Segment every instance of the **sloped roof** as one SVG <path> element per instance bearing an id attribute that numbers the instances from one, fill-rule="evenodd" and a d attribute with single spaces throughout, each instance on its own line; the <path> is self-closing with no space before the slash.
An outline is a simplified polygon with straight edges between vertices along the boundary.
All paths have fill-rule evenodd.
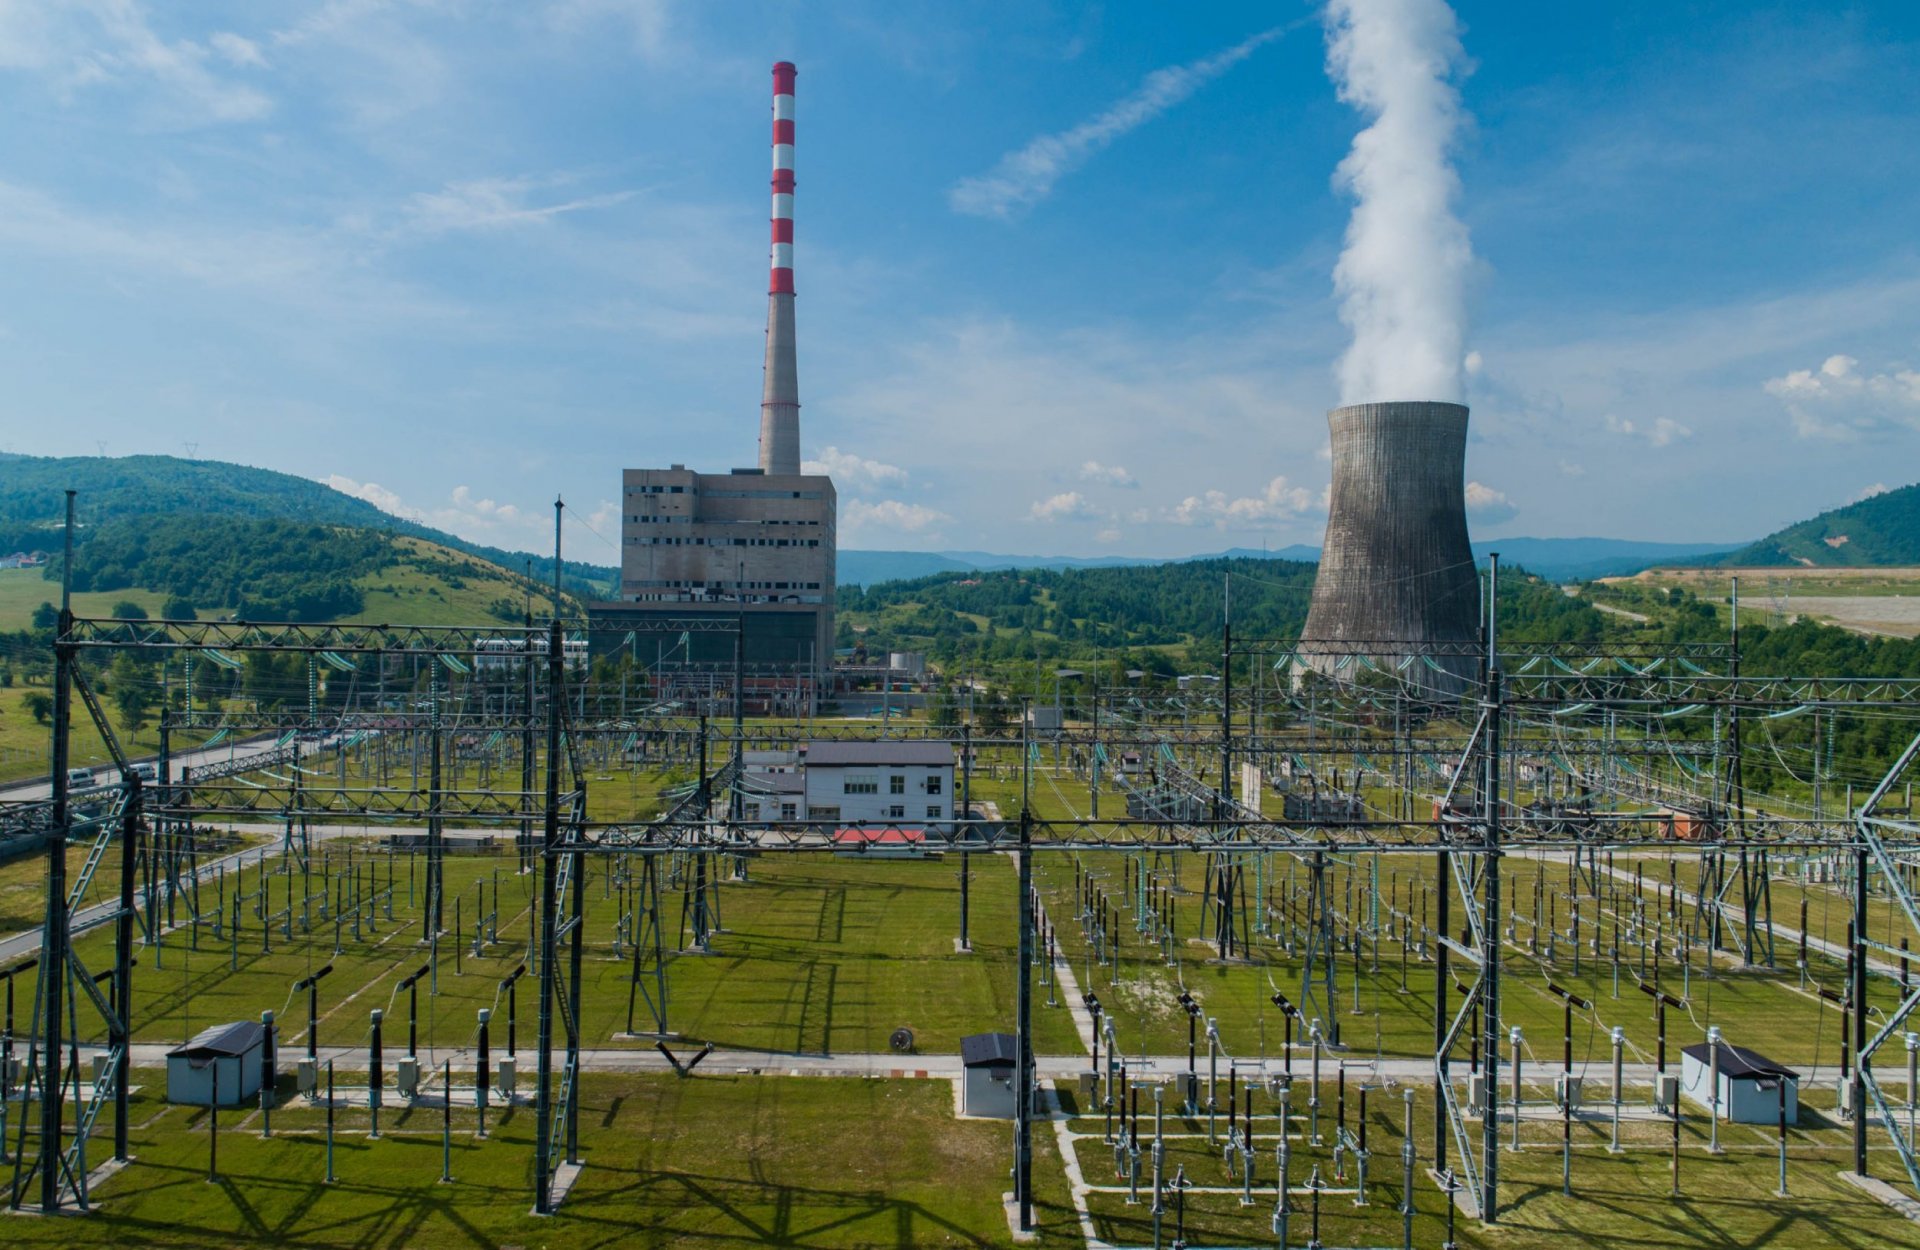
<path id="1" fill-rule="evenodd" d="M 815 740 L 807 744 L 804 757 L 807 766 L 951 766 L 956 758 L 952 742 L 935 740 L 869 741 Z"/>
<path id="2" fill-rule="evenodd" d="M 1015 1035 L 1005 1033 L 984 1033 L 966 1036 L 961 1039 L 961 1054 L 963 1066 L 968 1068 L 988 1066 L 997 1067 L 1015 1065 L 1017 1052 Z"/>
<path id="3" fill-rule="evenodd" d="M 239 1056 L 261 1045 L 264 1037 L 264 1027 L 258 1022 L 243 1021 L 211 1026 L 184 1044 L 168 1052 L 168 1057 L 202 1058 L 212 1056 Z"/>
<path id="4" fill-rule="evenodd" d="M 1719 1057 L 1718 1062 L 1720 1073 L 1731 1079 L 1764 1079 L 1782 1077 L 1798 1080 L 1799 1074 L 1751 1050 L 1722 1042 L 1718 1044 Z M 1683 1054 L 1703 1064 L 1711 1064 L 1710 1045 L 1705 1042 L 1683 1047 Z"/>

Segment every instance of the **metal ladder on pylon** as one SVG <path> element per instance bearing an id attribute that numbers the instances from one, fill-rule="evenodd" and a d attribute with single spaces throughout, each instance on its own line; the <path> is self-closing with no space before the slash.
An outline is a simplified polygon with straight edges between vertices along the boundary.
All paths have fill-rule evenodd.
<path id="1" fill-rule="evenodd" d="M 100 825 L 87 857 L 69 894 L 68 905 L 69 911 L 79 907 L 95 873 L 115 839 L 125 805 L 126 795 L 124 789 L 116 797 L 108 814 L 100 819 Z"/>

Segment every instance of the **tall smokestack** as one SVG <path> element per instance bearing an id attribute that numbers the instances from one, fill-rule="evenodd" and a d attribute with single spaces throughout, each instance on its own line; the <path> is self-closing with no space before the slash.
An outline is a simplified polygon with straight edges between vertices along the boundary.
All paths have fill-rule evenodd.
<path id="1" fill-rule="evenodd" d="M 796 67 L 790 62 L 773 64 L 772 184 L 770 283 L 759 460 L 764 473 L 794 475 L 800 473 L 799 416 L 794 308 L 793 255 L 793 224 Z"/>
<path id="2" fill-rule="evenodd" d="M 1428 644 L 1472 643 L 1478 629 L 1478 581 L 1469 542 L 1464 503 L 1464 469 L 1468 408 L 1444 402 L 1355 403 L 1329 413 L 1333 470 L 1328 522 L 1305 629 L 1307 666 L 1331 673 L 1341 668 L 1340 657 L 1357 653 L 1385 659 L 1422 655 Z M 1404 672 L 1409 683 L 1443 695 L 1457 694 L 1475 670 L 1471 659 L 1445 654 L 1413 662 Z"/>

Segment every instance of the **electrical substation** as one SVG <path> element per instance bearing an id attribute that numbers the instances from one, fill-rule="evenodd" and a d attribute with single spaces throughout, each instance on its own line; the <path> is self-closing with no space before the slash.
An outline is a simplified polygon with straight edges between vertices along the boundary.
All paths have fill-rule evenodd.
<path id="1" fill-rule="evenodd" d="M 980 714 L 975 681 L 940 674 L 952 716 L 892 715 L 889 673 L 878 718 L 833 714 L 835 491 L 800 464 L 792 251 L 794 66 L 774 66 L 773 253 L 759 466 L 724 474 L 627 470 L 618 597 L 572 612 L 556 581 L 546 619 L 434 626 L 92 618 L 63 601 L 53 634 L 51 794 L 0 806 L 0 855 L 45 860 L 44 923 L 0 945 L 0 1138 L 13 1213 L 96 1213 L 130 1190 L 212 1182 L 243 1205 L 282 1186 L 457 1209 L 477 1242 L 598 1243 L 634 1230 L 727 1243 L 784 1244 L 869 1219 L 889 1244 L 1029 1242 L 1081 1247 L 1538 1245 L 1626 1208 L 1689 1213 L 1729 1238 L 1860 1244 L 1906 1224 L 1920 1186 L 1915 1144 L 1920 866 L 1920 675 L 1812 677 L 1743 666 L 1736 608 L 1724 640 L 1660 646 L 1505 639 L 1499 557 L 1476 569 L 1461 499 L 1468 409 L 1452 403 L 1353 404 L 1335 410 L 1328 542 L 1301 637 L 1242 637 L 1223 585 L 1218 669 L 1173 683 L 1057 669 L 1012 717 Z M 163 709 L 152 769 L 126 757 L 95 694 L 97 678 L 119 655 L 143 656 L 186 693 Z M 258 707 L 194 694 L 254 665 L 297 675 L 306 696 Z M 1749 792 L 1743 764 L 1762 751 L 1811 782 L 1811 802 Z M 70 773 L 69 738 L 90 722 L 115 761 L 100 785 Z M 1869 725 L 1895 762 L 1870 778 L 1832 744 Z M 932 1207 L 936 1194 L 986 1213 L 964 1229 Z M 408 1245 L 417 1222 L 378 1235 Z"/>
<path id="2" fill-rule="evenodd" d="M 1796 1149 L 1830 1169 L 1913 1187 L 1915 835 L 1907 804 L 1920 736 L 1876 786 L 1801 811 L 1743 794 L 1741 761 L 1785 721 L 1911 716 L 1920 678 L 1816 679 L 1743 673 L 1735 640 L 1655 653 L 1603 646 L 1345 642 L 1330 674 L 1300 663 L 1338 640 L 1226 638 L 1218 684 L 1202 695 L 1099 688 L 1062 701 L 1059 729 L 889 723 L 887 740 L 951 742 L 960 762 L 953 819 L 865 824 L 915 835 L 915 859 L 848 854 L 838 819 L 765 820 L 742 786 L 746 754 L 876 738 L 878 727 L 823 718 L 695 718 L 629 705 L 565 662 L 576 620 L 516 630 L 79 619 L 63 613 L 56 646 L 59 729 L 98 711 L 86 674 L 122 648 L 162 652 L 183 671 L 270 652 L 348 686 L 420 672 L 428 696 L 368 727 L 343 699 L 254 718 L 218 713 L 220 730 L 283 746 L 225 769 L 162 758 L 151 785 L 130 767 L 83 807 L 67 786 L 59 732 L 52 798 L 7 809 L 7 838 L 47 858 L 47 918 L 33 959 L 0 971 L 22 1000 L 4 1038 L 14 1208 L 86 1210 L 128 1152 L 129 1094 L 149 1042 L 234 1061 L 180 1074 L 211 1086 L 253 1063 L 247 1089 L 215 1094 L 197 1136 L 270 1135 L 277 1151 L 333 1148 L 345 1120 L 369 1150 L 404 1112 L 435 1106 L 468 1150 L 501 1151 L 500 1118 L 532 1118 L 527 1207 L 562 1213 L 594 1168 L 579 1122 L 582 1088 L 613 1055 L 660 1055 L 689 1089 L 734 1061 L 725 1020 L 690 1018 L 679 988 L 746 940 L 794 870 L 909 877 L 958 906 L 953 945 L 1011 928 L 1009 1019 L 983 1011 L 945 1036 L 903 1002 L 846 1040 L 883 1057 L 896 1026 L 911 1030 L 888 1069 L 925 1070 L 941 1051 L 959 1080 L 960 1032 L 1011 1032 L 1013 1222 L 1034 1223 L 1037 1138 L 1069 1173 L 1076 1222 L 1106 1244 L 1221 1244 L 1428 1244 L 1440 1218 L 1499 1225 L 1514 1190 L 1555 1172 L 1571 1202 L 1607 1167 L 1655 1168 L 1678 1195 L 1743 1132 L 1738 1166 L 1774 1185 Z M 672 763 L 690 777 L 651 821 L 622 815 L 623 773 Z M 798 1021 L 799 1044 L 753 1039 L 760 1053 L 846 1054 L 840 1033 Z M 530 662 L 499 671 L 476 663 L 502 635 Z M 1759 1096 L 1780 1098 L 1781 1124 L 1741 1127 Z M 975 976 L 980 948 L 915 970 Z M 168 713 L 165 735 L 206 736 L 200 712 Z M 212 849 L 221 823 L 259 839 L 246 851 Z M 1740 1116 L 1714 1105 L 1727 1077 L 1743 1079 Z M 1456 699 L 1435 693 L 1434 672 L 1468 674 Z M 1720 1070 L 1683 1081 L 1683 1050 Z M 1810 1145 L 1810 1113 L 1832 1140 Z"/>

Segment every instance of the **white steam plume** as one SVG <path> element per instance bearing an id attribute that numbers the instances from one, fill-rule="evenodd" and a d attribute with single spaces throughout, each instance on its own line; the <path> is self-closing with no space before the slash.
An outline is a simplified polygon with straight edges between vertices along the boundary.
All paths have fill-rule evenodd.
<path id="1" fill-rule="evenodd" d="M 1330 0 L 1326 10 L 1329 72 L 1342 99 L 1371 120 L 1337 170 L 1334 184 L 1356 197 L 1344 247 L 1334 275 L 1343 321 L 1353 330 L 1353 343 L 1338 365 L 1343 404 L 1400 400 L 1462 401 L 1466 326 L 1465 279 L 1473 258 L 1467 230 L 1452 211 L 1460 183 L 1448 160 L 1456 135 L 1466 121 L 1452 78 L 1465 60 L 1456 16 L 1445 0 Z"/>

